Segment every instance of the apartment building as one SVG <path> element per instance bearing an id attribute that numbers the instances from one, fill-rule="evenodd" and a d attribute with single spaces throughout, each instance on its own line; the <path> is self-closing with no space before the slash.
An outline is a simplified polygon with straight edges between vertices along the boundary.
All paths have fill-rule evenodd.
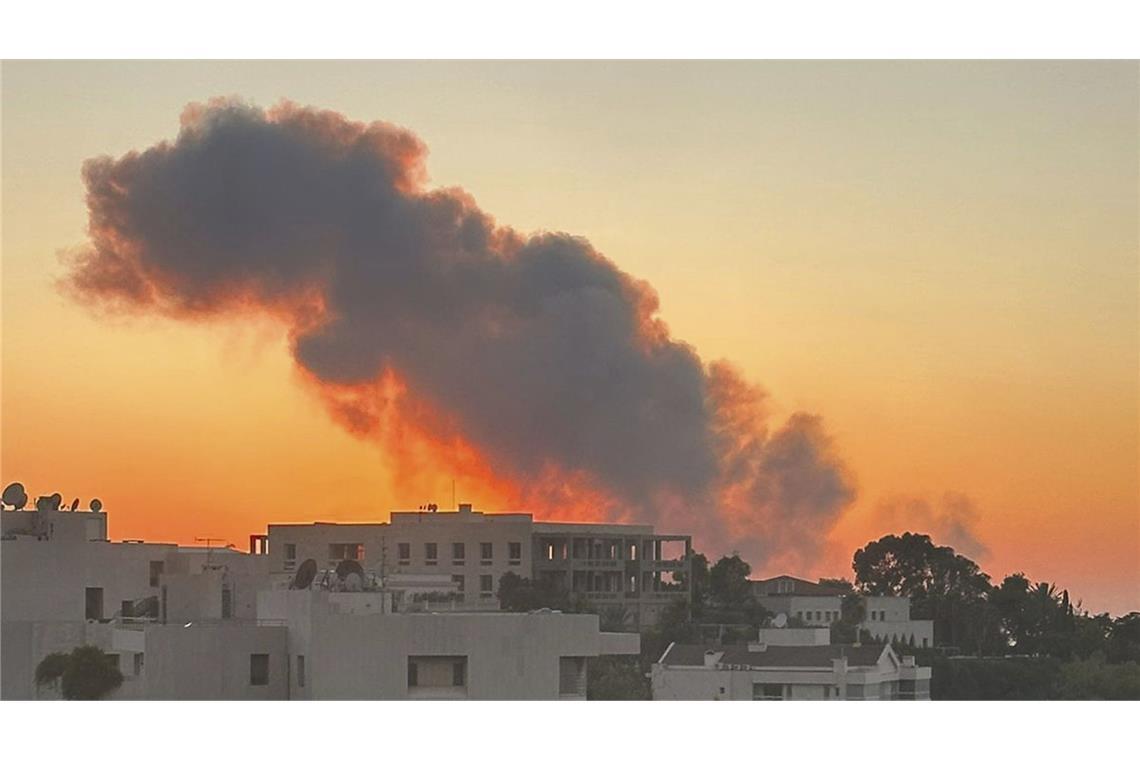
<path id="1" fill-rule="evenodd" d="M 388 523 L 355 523 L 271 524 L 266 535 L 251 536 L 251 552 L 267 552 L 273 573 L 290 574 L 306 559 L 313 558 L 326 573 L 344 559 L 355 559 L 369 572 L 386 580 L 403 575 L 449 575 L 465 602 L 496 604 L 499 580 L 507 572 L 546 582 L 584 599 L 598 610 L 620 609 L 630 630 L 652 626 L 664 608 L 678 600 L 688 600 L 690 592 L 691 537 L 680 535 L 657 535 L 649 525 L 587 524 L 535 522 L 529 513 L 484 513 L 462 503 L 456 511 L 393 512 Z"/>
<path id="2" fill-rule="evenodd" d="M 585 694 L 588 658 L 606 654 L 638 654 L 637 634 L 602 633 L 597 615 L 500 613 L 477 597 L 444 614 L 401 612 L 395 602 L 411 592 L 458 591 L 451 564 L 443 565 L 443 573 L 399 573 L 382 588 L 373 577 L 361 585 L 347 584 L 330 567 L 332 582 L 291 589 L 293 575 L 268 554 L 246 554 L 232 549 L 107 540 L 107 513 L 9 510 L 2 512 L 0 690 L 4 699 L 58 698 L 58 691 L 34 685 L 34 668 L 46 655 L 92 644 L 107 652 L 125 677 L 111 697 L 119 699 L 402 699 L 413 698 L 582 699 Z M 492 536 L 477 528 L 460 526 L 452 543 L 479 544 L 488 536 L 494 543 L 490 557 L 453 555 L 480 574 L 521 566 L 509 547 L 515 534 L 510 526 Z M 354 526 L 336 526 L 318 536 L 323 542 L 359 545 L 341 556 L 368 563 L 371 535 L 358 542 Z M 452 534 L 427 533 L 413 520 L 394 535 L 411 543 L 423 538 L 449 538 Z M 441 557 L 431 566 L 425 554 L 401 567 L 397 548 L 397 568 L 441 570 Z M 315 533 L 303 532 L 297 540 L 303 549 L 313 545 Z M 381 535 L 379 557 L 387 539 Z"/>

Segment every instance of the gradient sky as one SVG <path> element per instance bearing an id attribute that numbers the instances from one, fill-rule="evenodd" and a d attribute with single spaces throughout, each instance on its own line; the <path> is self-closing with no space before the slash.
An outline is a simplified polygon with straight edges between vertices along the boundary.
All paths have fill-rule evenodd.
<path id="1" fill-rule="evenodd" d="M 446 472 L 431 493 L 396 493 L 379 450 L 338 428 L 294 371 L 283 332 L 273 323 L 184 324 L 152 317 L 103 319 L 66 299 L 53 284 L 65 272 L 58 253 L 84 242 L 86 218 L 80 168 L 86 158 L 144 148 L 177 134 L 179 113 L 188 102 L 234 94 L 266 107 L 283 97 L 366 121 L 384 119 L 412 129 L 428 144 L 432 185 L 461 185 L 502 222 L 523 231 L 560 230 L 584 236 L 624 270 L 653 284 L 674 335 L 692 344 L 704 359 L 728 358 L 767 390 L 777 419 L 801 409 L 822 414 L 858 481 L 859 497 L 831 534 L 816 573 L 849 574 L 853 549 L 889 531 L 922 530 L 953 544 L 946 504 L 972 504 L 980 564 L 995 577 L 1016 570 L 1063 585 L 1093 610 L 1140 609 L 1140 224 L 1140 68 L 1133 63 L 5 63 L 2 70 L 3 232 L 0 386 L 0 480 L 22 479 L 31 492 L 104 499 L 115 537 L 178 540 L 220 536 L 241 546 L 269 520 L 384 520 L 389 509 L 452 500 Z"/>

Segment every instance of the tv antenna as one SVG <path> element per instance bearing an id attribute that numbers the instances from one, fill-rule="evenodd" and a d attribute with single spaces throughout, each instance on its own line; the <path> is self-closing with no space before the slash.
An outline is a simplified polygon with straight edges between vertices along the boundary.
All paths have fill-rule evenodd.
<path id="1" fill-rule="evenodd" d="M 226 539 L 213 537 L 196 537 L 194 542 L 205 543 L 207 550 L 207 554 L 206 563 L 204 567 L 210 569 L 217 569 L 221 566 L 215 566 L 211 563 L 213 547 L 219 544 L 224 544 L 224 548 L 232 548 L 234 544 L 224 543 Z"/>

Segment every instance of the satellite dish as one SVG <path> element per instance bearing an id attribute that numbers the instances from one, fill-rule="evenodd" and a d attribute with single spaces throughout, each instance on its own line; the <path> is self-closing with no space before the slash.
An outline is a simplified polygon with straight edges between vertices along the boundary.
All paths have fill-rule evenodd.
<path id="1" fill-rule="evenodd" d="M 356 560 L 350 559 L 345 559 L 338 563 L 335 572 L 339 579 L 344 580 L 349 574 L 354 573 L 363 578 L 364 574 L 363 567 Z"/>
<path id="2" fill-rule="evenodd" d="M 358 591 L 363 588 L 364 578 L 364 571 L 362 566 L 355 560 L 347 559 L 341 561 L 337 566 L 335 572 L 346 590 L 353 591 Z"/>
<path id="3" fill-rule="evenodd" d="M 102 502 L 97 498 L 91 500 L 90 505 L 90 511 L 98 513 L 102 510 L 103 506 Z"/>
<path id="4" fill-rule="evenodd" d="M 49 496 L 39 496 L 35 502 L 35 508 L 39 511 L 52 511 L 53 507 L 52 498 Z"/>
<path id="5" fill-rule="evenodd" d="M 22 483 L 18 482 L 13 482 L 4 488 L 0 502 L 13 506 L 15 510 L 20 510 L 27 504 L 28 496 Z"/>
<path id="6" fill-rule="evenodd" d="M 57 492 L 52 494 L 49 498 L 50 502 L 50 511 L 58 511 L 59 508 L 62 502 L 62 497 L 60 493 Z"/>
<path id="7" fill-rule="evenodd" d="M 776 615 L 773 621 L 774 628 L 785 628 L 787 624 L 787 615 L 782 612 Z"/>
<path id="8" fill-rule="evenodd" d="M 317 566 L 316 561 L 310 558 L 303 561 L 299 567 L 290 585 L 290 589 L 306 589 L 310 587 L 317 573 Z"/>
<path id="9" fill-rule="evenodd" d="M 74 512 L 78 509 L 80 501 L 79 498 L 75 498 L 71 504 L 70 511 Z"/>

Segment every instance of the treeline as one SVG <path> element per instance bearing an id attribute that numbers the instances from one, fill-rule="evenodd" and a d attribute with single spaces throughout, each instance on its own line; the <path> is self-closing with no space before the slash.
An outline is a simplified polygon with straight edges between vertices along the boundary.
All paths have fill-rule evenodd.
<path id="1" fill-rule="evenodd" d="M 934 648 L 920 650 L 905 642 L 894 645 L 902 653 L 915 655 L 920 664 L 932 666 L 932 699 L 1140 699 L 1140 611 L 1114 618 L 1106 613 L 1094 614 L 1071 601 L 1067 590 L 1014 573 L 996 583 L 973 561 L 947 546 L 936 546 L 926 534 L 887 535 L 854 552 L 852 578 L 819 579 L 843 598 L 841 618 L 831 625 L 833 643 L 871 639 L 858 625 L 865 620 L 864 597 L 872 594 L 910 598 L 912 619 L 934 620 Z M 670 643 L 728 643 L 755 639 L 760 627 L 768 624 L 773 616 L 758 600 L 748 579 L 752 568 L 738 556 L 724 556 L 711 566 L 703 554 L 692 556 L 692 601 L 667 607 L 654 627 L 642 632 L 640 658 L 602 658 L 591 668 L 588 684 L 591 698 L 649 698 L 646 674 Z M 502 608 L 520 610 L 545 607 L 584 612 L 590 609 L 566 591 L 508 574 L 499 585 Z M 602 611 L 602 630 L 630 630 L 631 621 L 623 613 Z"/>

